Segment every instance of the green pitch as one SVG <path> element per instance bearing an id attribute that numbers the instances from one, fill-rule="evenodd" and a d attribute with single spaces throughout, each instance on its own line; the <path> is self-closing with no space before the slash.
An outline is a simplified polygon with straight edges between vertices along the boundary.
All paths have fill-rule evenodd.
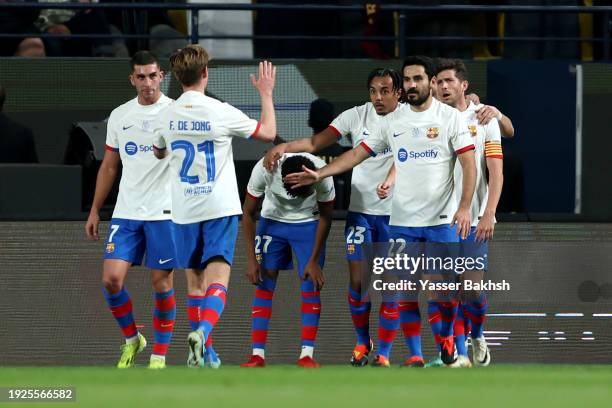
<path id="1" fill-rule="evenodd" d="M 53 386 L 76 386 L 76 403 L 38 403 L 28 406 L 73 407 L 207 407 L 266 407 L 281 406 L 289 408 L 358 407 L 386 408 L 391 407 L 498 407 L 502 406 L 523 408 L 535 406 L 573 407 L 584 406 L 595 407 L 610 406 L 612 399 L 612 366 L 526 365 L 500 365 L 483 369 L 402 369 L 395 367 L 390 369 L 356 368 L 341 366 L 329 366 L 316 370 L 307 370 L 286 366 L 273 366 L 262 369 L 244 369 L 226 366 L 217 371 L 208 369 L 201 370 L 173 367 L 157 372 L 138 367 L 122 371 L 112 368 L 69 367 L 49 368 L 0 368 L 0 387 Z M 9 406 L 20 406 L 20 402 Z"/>

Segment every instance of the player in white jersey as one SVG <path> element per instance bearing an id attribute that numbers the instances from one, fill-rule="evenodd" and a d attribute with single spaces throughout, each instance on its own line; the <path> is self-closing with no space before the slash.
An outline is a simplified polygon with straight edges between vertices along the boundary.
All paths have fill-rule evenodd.
<path id="1" fill-rule="evenodd" d="M 409 105 L 401 105 L 393 112 L 387 115 L 379 126 L 377 134 L 346 153 L 327 166 L 315 172 L 309 170 L 285 177 L 285 181 L 300 186 L 315 182 L 322 178 L 341 173 L 353 167 L 371 155 L 375 155 L 390 147 L 393 153 L 397 179 L 393 194 L 390 222 L 390 239 L 394 241 L 415 242 L 458 242 L 460 237 L 468 237 L 471 222 L 469 210 L 475 184 L 474 146 L 457 110 L 441 103 L 431 97 L 431 79 L 433 75 L 433 64 L 428 57 L 409 57 L 404 63 L 403 71 L 406 99 Z M 411 355 L 404 364 L 423 367 L 420 337 L 420 315 L 417 302 L 400 302 L 400 321 Z M 454 363 L 454 348 L 452 332 L 452 325 L 458 306 L 453 302 L 431 301 L 430 308 L 436 308 L 438 315 L 444 314 L 445 318 L 440 321 L 440 339 L 442 358 L 446 364 Z M 465 173 L 461 200 L 458 206 L 455 199 L 453 175 L 455 162 L 458 158 Z"/>
<path id="2" fill-rule="evenodd" d="M 297 363 L 300 367 L 313 368 L 319 367 L 313 356 L 321 309 L 320 291 L 324 283 L 322 270 L 325 256 L 325 244 L 331 225 L 335 193 L 332 179 L 328 178 L 315 185 L 293 190 L 281 180 L 283 176 L 301 170 L 303 165 L 316 169 L 325 165 L 324 161 L 308 153 L 287 153 L 281 158 L 279 166 L 271 173 L 264 168 L 262 159 L 254 166 L 247 188 L 247 193 L 243 208 L 243 229 L 247 246 L 247 277 L 256 287 L 252 308 L 252 356 L 242 367 L 265 367 L 265 349 L 272 308 L 272 301 L 279 270 L 289 270 L 293 268 L 292 251 L 296 254 L 298 274 L 301 279 L 301 353 Z M 263 197 L 260 221 L 255 229 L 255 218 Z"/>
<path id="3" fill-rule="evenodd" d="M 501 194 L 503 182 L 503 158 L 500 129 L 497 119 L 493 119 L 486 125 L 480 125 L 478 119 L 478 111 L 480 107 L 466 100 L 465 93 L 469 85 L 467 69 L 462 60 L 440 60 L 437 67 L 436 84 L 439 100 L 461 111 L 471 136 L 474 141 L 477 172 L 475 193 L 471 208 L 472 225 L 470 234 L 466 240 L 470 242 L 487 241 L 493 237 L 495 222 L 495 213 Z M 484 292 L 466 294 L 464 303 L 460 307 L 454 333 L 459 357 L 455 365 L 470 366 L 465 345 L 466 334 L 464 327 L 464 319 L 470 321 L 474 364 L 479 365 L 489 365 L 490 355 L 483 333 L 483 326 L 488 306 Z M 465 271 L 462 277 L 473 281 L 481 281 L 483 271 Z M 462 173 L 460 167 L 455 167 L 455 183 L 460 186 L 462 180 Z M 488 183 L 486 176 L 488 170 Z"/>
<path id="4" fill-rule="evenodd" d="M 253 138 L 271 142 L 276 134 L 276 123 L 272 95 L 275 79 L 275 68 L 268 62 L 260 63 L 258 77 L 252 76 L 251 81 L 260 94 L 262 107 L 261 122 L 254 120 L 230 105 L 204 95 L 209 78 L 207 66 L 209 59 L 206 50 L 197 45 L 189 45 L 173 55 L 170 60 L 172 72 L 182 85 L 183 93 L 175 102 L 159 115 L 156 132 L 158 136 L 154 144 L 155 155 L 160 159 L 169 154 L 172 207 L 172 219 L 175 224 L 178 266 L 186 269 L 189 296 L 204 296 L 204 304 L 197 329 L 191 332 L 188 338 L 190 352 L 188 366 L 204 366 L 203 348 L 224 308 L 238 227 L 238 219 L 241 209 L 233 160 L 232 137 Z"/>
<path id="5" fill-rule="evenodd" d="M 172 236 L 171 208 L 168 172 L 168 160 L 158 161 L 153 154 L 153 124 L 159 113 L 173 101 L 161 93 L 160 84 L 164 76 L 154 55 L 146 51 L 140 51 L 132 57 L 130 81 L 137 91 L 138 96 L 113 110 L 107 123 L 106 152 L 98 173 L 93 203 L 85 228 L 87 236 L 98 241 L 99 212 L 113 185 L 120 162 L 123 168 L 116 205 L 113 214 L 105 247 L 103 274 L 104 293 L 109 307 L 120 326 L 126 341 L 117 367 L 126 368 L 133 366 L 135 355 L 145 347 L 146 341 L 138 331 L 132 313 L 132 302 L 124 286 L 124 280 L 130 267 L 141 263 L 146 250 L 146 265 L 150 270 L 156 301 L 154 324 L 155 343 L 150 362 L 150 368 L 164 368 L 165 356 L 171 339 L 175 316 L 175 302 L 172 271 L 175 266 L 174 243 Z"/>
<path id="6" fill-rule="evenodd" d="M 349 265 L 350 279 L 348 291 L 348 300 L 352 319 L 357 336 L 357 342 L 351 357 L 351 365 L 362 366 L 366 365 L 373 344 L 369 332 L 369 318 L 371 306 L 369 295 L 361 288 L 362 275 L 362 245 L 388 241 L 388 224 L 391 207 L 391 200 L 380 200 L 376 194 L 376 184 L 384 180 L 393 162 L 391 148 L 377 156 L 367 159 L 354 168 L 351 181 L 351 198 L 345 227 L 346 257 Z M 382 118 L 397 108 L 401 92 L 401 77 L 394 70 L 378 68 L 368 73 L 367 84 L 371 102 L 346 110 L 333 120 L 327 129 L 310 137 L 275 146 L 266 154 L 266 164 L 269 169 L 284 152 L 296 152 L 305 151 L 313 153 L 332 144 L 342 137 L 349 137 L 354 148 L 375 133 Z M 379 312 L 379 353 L 388 357 L 399 323 L 396 304 L 384 302 Z"/>

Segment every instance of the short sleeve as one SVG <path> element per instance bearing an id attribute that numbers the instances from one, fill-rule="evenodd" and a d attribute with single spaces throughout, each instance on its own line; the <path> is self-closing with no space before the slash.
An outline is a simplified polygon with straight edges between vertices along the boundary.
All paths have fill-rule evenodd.
<path id="1" fill-rule="evenodd" d="M 468 129 L 467 124 L 457 110 L 451 117 L 450 124 L 448 130 L 449 140 L 453 149 L 457 154 L 461 154 L 467 151 L 476 149 L 473 142 Z"/>
<path id="2" fill-rule="evenodd" d="M 330 129 L 336 134 L 338 139 L 339 139 L 351 133 L 351 128 L 359 119 L 357 113 L 357 108 L 355 107 L 350 109 L 343 112 L 335 118 L 329 126 Z"/>
<path id="3" fill-rule="evenodd" d="M 333 177 L 326 177 L 315 185 L 316 196 L 318 202 L 330 202 L 335 200 L 335 192 L 333 180 Z"/>
<path id="4" fill-rule="evenodd" d="M 492 119 L 485 127 L 485 158 L 492 158 L 503 159 L 503 155 L 501 141 L 501 133 L 498 121 L 497 119 Z"/>
<path id="5" fill-rule="evenodd" d="M 249 180 L 247 186 L 247 194 L 253 198 L 258 199 L 264 195 L 266 186 L 266 171 L 263 165 L 263 159 L 260 159 L 256 164 L 253 169 Z"/>
<path id="6" fill-rule="evenodd" d="M 260 122 L 250 118 L 244 113 L 238 109 L 227 103 L 223 103 L 223 108 L 224 112 L 223 117 L 223 126 L 228 129 L 228 136 L 234 136 L 246 138 L 256 137 L 261 125 Z"/>
<path id="7" fill-rule="evenodd" d="M 113 111 L 108 119 L 107 126 L 107 131 L 105 145 L 105 150 L 117 152 L 119 151 L 119 142 L 117 132 L 115 115 Z"/>
<path id="8" fill-rule="evenodd" d="M 370 155 L 374 157 L 379 153 L 390 147 L 388 141 L 388 136 L 387 136 L 389 128 L 388 122 L 385 117 L 379 125 L 376 130 L 372 133 L 368 139 L 361 142 L 360 144 Z"/>

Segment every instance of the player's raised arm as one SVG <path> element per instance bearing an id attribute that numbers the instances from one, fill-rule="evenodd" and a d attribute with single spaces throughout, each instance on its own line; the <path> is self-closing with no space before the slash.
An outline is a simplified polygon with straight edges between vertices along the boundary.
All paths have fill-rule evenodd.
<path id="1" fill-rule="evenodd" d="M 86 235 L 90 239 L 95 240 L 99 240 L 98 228 L 100 220 L 99 216 L 99 212 L 112 188 L 114 182 L 118 173 L 118 169 L 120 161 L 120 154 L 116 151 L 107 149 L 97 175 L 95 192 L 92 205 L 85 228 Z"/>
<path id="2" fill-rule="evenodd" d="M 275 84 L 276 69 L 271 62 L 265 61 L 259 63 L 259 68 L 257 77 L 252 74 L 251 79 L 252 84 L 258 91 L 260 95 L 261 105 L 261 110 L 260 127 L 257 133 L 257 138 L 264 141 L 273 141 L 277 134 L 275 113 L 273 101 L 273 91 Z"/>
<path id="3" fill-rule="evenodd" d="M 283 143 L 273 147 L 266 153 L 263 165 L 269 171 L 273 171 L 277 165 L 278 161 L 284 153 L 295 153 L 302 152 L 313 153 L 323 149 L 335 143 L 338 139 L 337 133 L 331 128 L 329 127 L 309 138 L 302 138 L 287 143 Z"/>

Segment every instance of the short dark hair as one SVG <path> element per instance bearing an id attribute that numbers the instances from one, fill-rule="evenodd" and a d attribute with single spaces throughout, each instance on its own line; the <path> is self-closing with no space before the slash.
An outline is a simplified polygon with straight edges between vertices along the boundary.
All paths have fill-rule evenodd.
<path id="1" fill-rule="evenodd" d="M 0 111 L 2 111 L 3 107 L 6 97 L 6 92 L 3 86 L 1 84 L 0 86 Z"/>
<path id="2" fill-rule="evenodd" d="M 466 67 L 463 61 L 459 59 L 448 59 L 439 59 L 436 69 L 436 75 L 445 70 L 454 70 L 456 76 L 459 80 L 464 81 L 468 80 L 468 72 Z"/>
<path id="3" fill-rule="evenodd" d="M 368 74 L 367 83 L 367 88 L 369 89 L 371 85 L 372 80 L 377 77 L 384 77 L 389 76 L 392 80 L 392 86 L 394 91 L 402 91 L 402 76 L 396 71 L 392 69 L 386 68 L 376 68 Z"/>
<path id="4" fill-rule="evenodd" d="M 404 70 L 407 66 L 418 65 L 423 67 L 427 75 L 430 80 L 435 74 L 434 63 L 432 58 L 426 56 L 419 55 L 415 56 L 408 56 L 404 61 L 402 68 L 402 75 Z"/>
<path id="5" fill-rule="evenodd" d="M 283 178 L 289 174 L 303 172 L 302 165 L 312 170 L 317 170 L 315 165 L 309 158 L 303 155 L 293 155 L 286 158 L 281 165 L 281 174 Z M 284 187 L 288 194 L 293 197 L 298 197 L 305 198 L 311 195 L 313 190 L 313 185 L 303 186 L 296 188 L 292 188 L 292 185 L 284 183 Z"/>
<path id="6" fill-rule="evenodd" d="M 156 64 L 159 68 L 159 60 L 156 55 L 149 51 L 145 50 L 142 50 L 135 53 L 130 60 L 130 66 L 132 73 L 136 65 L 145 65 Z"/>
<path id="7" fill-rule="evenodd" d="M 314 133 L 318 133 L 326 129 L 333 120 L 335 116 L 334 110 L 334 105 L 326 99 L 320 98 L 311 102 L 309 112 L 308 125 L 313 129 Z"/>

